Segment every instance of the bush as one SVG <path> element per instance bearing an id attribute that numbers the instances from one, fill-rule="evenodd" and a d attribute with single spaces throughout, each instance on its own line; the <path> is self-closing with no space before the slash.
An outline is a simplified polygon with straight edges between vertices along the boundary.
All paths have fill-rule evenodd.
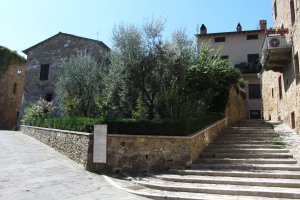
<path id="1" fill-rule="evenodd" d="M 48 102 L 45 100 L 41 98 L 40 99 L 37 103 L 38 104 L 31 104 L 27 107 L 25 108 L 24 112 L 24 116 L 22 120 L 23 125 L 24 124 L 27 124 L 31 122 L 32 120 L 45 119 L 50 117 L 52 112 L 53 106 L 52 102 Z"/>
<path id="2" fill-rule="evenodd" d="M 195 118 L 190 118 L 171 120 L 172 119 L 164 120 L 158 120 L 160 121 L 152 120 L 145 120 L 125 119 L 117 121 L 108 122 L 108 134 L 143 135 L 151 135 L 174 136 L 185 136 L 195 132 L 222 118 L 224 116 L 219 113 L 215 113 L 206 116 Z"/>
<path id="3" fill-rule="evenodd" d="M 115 121 L 107 122 L 108 126 L 108 133 L 111 134 L 139 135 L 152 135 L 175 136 L 185 136 L 205 127 L 214 122 L 222 118 L 224 116 L 219 113 L 215 113 L 206 116 L 195 118 L 178 119 L 174 120 L 169 119 L 165 120 L 146 120 L 126 119 Z M 93 132 L 93 126 L 96 124 L 105 124 L 104 120 L 100 119 L 79 117 L 74 118 L 68 117 L 60 117 L 58 118 L 36 119 L 29 121 L 26 125 L 58 129 L 74 131 L 86 132 L 90 133 Z"/>
<path id="4" fill-rule="evenodd" d="M 100 124 L 104 122 L 100 119 L 89 118 L 81 117 L 72 118 L 70 117 L 60 117 L 58 118 L 36 119 L 31 120 L 30 122 L 25 125 L 28 125 L 42 127 L 66 130 L 83 132 L 87 132 L 89 133 L 93 132 L 93 126 L 96 124 Z"/>

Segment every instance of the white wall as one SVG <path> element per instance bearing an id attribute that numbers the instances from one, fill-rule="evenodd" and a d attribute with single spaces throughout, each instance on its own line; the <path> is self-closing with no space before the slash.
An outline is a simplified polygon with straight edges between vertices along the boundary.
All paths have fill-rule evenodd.
<path id="1" fill-rule="evenodd" d="M 198 50 L 202 42 L 210 42 L 212 48 L 215 49 L 215 53 L 221 46 L 223 50 L 223 55 L 229 56 L 229 60 L 234 64 L 239 64 L 243 62 L 248 62 L 247 54 L 257 54 L 261 55 L 261 51 L 265 37 L 265 35 L 263 31 L 259 32 L 240 32 L 225 34 L 219 34 L 215 35 L 213 34 L 203 35 L 200 37 L 198 37 Z M 249 83 L 247 84 L 245 90 L 247 94 L 246 100 L 247 104 L 247 112 L 248 118 L 250 115 L 250 110 L 262 110 L 262 99 L 249 99 L 248 88 L 248 84 L 260 84 L 260 80 L 256 74 L 244 74 L 243 76 L 245 80 Z M 258 39 L 252 40 L 247 40 L 247 35 L 253 35 L 258 33 Z M 214 42 L 214 37 L 225 37 L 225 42 Z M 262 112 L 261 115 L 262 117 Z"/>
<path id="2" fill-rule="evenodd" d="M 223 55 L 228 55 L 230 60 L 235 64 L 238 64 L 242 62 L 247 62 L 247 55 L 250 54 L 254 54 L 258 53 L 260 55 L 265 36 L 263 32 L 259 32 L 247 33 L 241 32 L 239 33 L 219 35 L 207 35 L 203 37 L 198 37 L 198 48 L 200 49 L 201 42 L 206 42 L 206 43 L 210 41 L 211 46 L 215 49 L 215 51 L 221 46 L 223 49 Z M 247 35 L 248 35 L 252 34 L 258 34 L 258 39 L 254 40 L 247 40 Z M 222 37 L 225 36 L 225 42 L 219 42 L 215 43 L 214 40 L 215 37 Z"/>

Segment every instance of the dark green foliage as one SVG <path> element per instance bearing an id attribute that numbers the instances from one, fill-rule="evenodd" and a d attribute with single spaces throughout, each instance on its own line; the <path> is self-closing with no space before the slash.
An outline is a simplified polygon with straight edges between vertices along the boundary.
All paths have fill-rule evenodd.
<path id="1" fill-rule="evenodd" d="M 106 72 L 106 66 L 108 65 L 105 58 L 102 59 L 100 63 L 97 63 L 95 59 L 92 55 L 86 54 L 78 54 L 72 56 L 61 65 L 62 70 L 56 89 L 56 93 L 60 101 L 60 105 L 65 115 L 70 116 L 76 116 L 93 117 L 101 115 L 101 106 L 99 102 L 101 90 L 103 87 L 103 78 Z"/>
<path id="2" fill-rule="evenodd" d="M 235 67 L 240 70 L 242 74 L 255 74 L 259 73 L 262 69 L 262 65 L 258 62 L 254 62 L 250 63 L 243 62 L 239 64 L 236 64 Z"/>
<path id="3" fill-rule="evenodd" d="M 93 132 L 93 126 L 96 124 L 101 124 L 103 120 L 99 119 L 80 117 L 60 117 L 58 118 L 36 119 L 34 119 L 27 123 L 26 125 L 42 127 L 49 128 L 65 130 L 76 131 L 82 132 L 86 132 L 90 133 Z"/>
<path id="4" fill-rule="evenodd" d="M 5 48 L 7 47 L 0 46 L 0 78 L 6 71 L 10 65 L 17 64 L 24 64 L 26 61 L 27 60 L 23 57 L 19 55 L 15 52 L 10 50 L 11 49 Z"/>
<path id="5" fill-rule="evenodd" d="M 214 122 L 221 119 L 223 115 L 219 113 L 215 113 L 199 118 L 193 118 L 179 119 L 173 120 L 169 119 L 156 121 L 157 120 L 145 120 L 125 119 L 117 121 L 105 122 L 101 119 L 78 117 L 61 117 L 57 118 L 37 119 L 33 119 L 30 121 L 28 121 L 26 125 L 33 126 L 49 128 L 65 130 L 85 132 L 92 133 L 94 124 L 101 124 L 108 123 L 108 134 L 146 135 L 152 135 L 175 136 L 185 136 L 190 134 L 205 127 Z"/>
<path id="6" fill-rule="evenodd" d="M 150 135 L 173 136 L 185 136 L 193 133 L 215 122 L 223 117 L 223 115 L 219 113 L 215 113 L 205 116 L 206 117 L 192 118 L 178 119 L 174 120 L 168 119 L 156 121 L 157 120 L 145 120 L 125 119 L 117 121 L 112 122 L 108 122 L 108 134 L 143 135 Z"/>

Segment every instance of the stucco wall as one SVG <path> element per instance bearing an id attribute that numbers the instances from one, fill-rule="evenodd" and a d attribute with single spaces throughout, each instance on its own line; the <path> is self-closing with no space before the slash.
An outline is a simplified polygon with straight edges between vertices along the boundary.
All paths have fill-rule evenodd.
<path id="1" fill-rule="evenodd" d="M 211 46 L 214 50 L 214 54 L 218 49 L 222 48 L 223 55 L 228 55 L 230 60 L 233 64 L 239 64 L 243 62 L 248 62 L 247 54 L 261 54 L 261 48 L 263 44 L 265 36 L 265 35 L 264 31 L 257 31 L 252 33 L 244 32 L 237 32 L 233 34 L 220 34 L 216 35 L 212 34 L 202 35 L 201 37 L 197 36 L 198 42 L 198 48 L 200 48 L 202 42 L 208 43 L 209 42 Z M 247 40 L 247 35 L 251 35 L 254 34 L 258 34 L 258 39 L 254 40 Z M 223 37 L 224 35 L 225 39 L 226 37 L 225 42 L 214 42 L 214 38 L 217 37 Z"/>
<path id="2" fill-rule="evenodd" d="M 261 118 L 262 116 L 262 98 L 257 99 L 253 99 L 249 98 L 249 89 L 248 85 L 251 84 L 259 84 L 261 88 L 261 79 L 257 77 L 259 76 L 256 74 L 243 74 L 243 78 L 248 81 L 247 82 L 245 89 L 246 93 L 247 93 L 246 98 L 247 110 L 246 112 L 247 118 L 250 118 L 250 111 L 253 110 L 260 110 L 261 112 Z"/>

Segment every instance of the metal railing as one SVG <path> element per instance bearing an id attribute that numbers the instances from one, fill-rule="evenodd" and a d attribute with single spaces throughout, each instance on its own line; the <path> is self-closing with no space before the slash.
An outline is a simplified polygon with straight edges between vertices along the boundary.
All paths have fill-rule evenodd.
<path id="1" fill-rule="evenodd" d="M 290 39 L 285 35 L 277 35 L 275 36 L 266 36 L 263 47 L 263 49 L 270 49 L 283 48 L 287 48 L 292 46 L 292 43 Z"/>

